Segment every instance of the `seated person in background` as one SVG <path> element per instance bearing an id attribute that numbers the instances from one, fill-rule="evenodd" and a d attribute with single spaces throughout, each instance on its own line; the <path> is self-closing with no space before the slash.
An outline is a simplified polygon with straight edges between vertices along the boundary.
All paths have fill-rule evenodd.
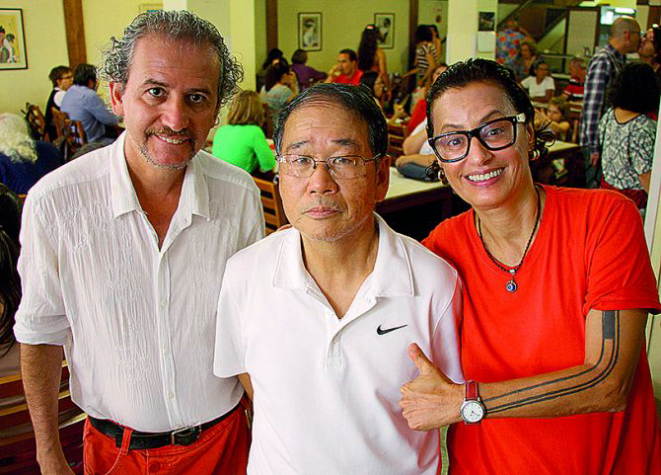
<path id="1" fill-rule="evenodd" d="M 383 112 L 383 104 L 386 93 L 386 86 L 381 75 L 375 71 L 365 71 L 361 77 L 360 81 L 360 85 L 365 86 L 372 94 L 376 102 Z M 394 114 L 387 120 L 388 124 L 396 124 L 398 119 L 402 119 L 406 116 L 406 112 L 405 112 L 402 104 L 394 104 Z"/>
<path id="2" fill-rule="evenodd" d="M 418 432 L 407 429 L 398 404 L 400 385 L 417 372 L 406 353 L 410 340 L 418 342 L 453 380 L 463 380 L 455 333 L 459 316 L 461 285 L 456 271 L 446 262 L 435 257 L 412 239 L 394 232 L 374 211 L 376 203 L 385 198 L 390 177 L 386 121 L 366 88 L 324 83 L 306 90 L 286 107 L 274 135 L 279 164 L 280 189 L 284 210 L 293 227 L 273 234 L 229 259 L 218 302 L 214 373 L 221 378 L 237 375 L 254 403 L 255 413 L 247 474 L 328 474 L 435 475 L 440 469 L 439 431 Z"/>
<path id="3" fill-rule="evenodd" d="M 275 64 L 284 58 L 284 53 L 280 49 L 276 48 L 272 48 L 268 53 L 267 57 L 263 64 L 261 69 L 256 73 L 256 90 L 261 91 L 264 86 L 265 82 L 266 74 L 268 68 Z"/>
<path id="4" fill-rule="evenodd" d="M 213 141 L 212 155 L 241 168 L 250 173 L 257 171 L 271 171 L 275 166 L 275 157 L 268 144 L 262 128 L 264 121 L 264 108 L 258 94 L 254 91 L 245 90 L 237 94 L 231 104 L 228 116 L 228 125 L 221 127 L 216 131 Z"/>
<path id="5" fill-rule="evenodd" d="M 570 128 L 570 114 L 569 105 L 563 97 L 555 97 L 550 100 L 548 108 L 546 112 L 541 109 L 535 111 L 535 127 L 539 129 L 546 128 L 551 130 L 555 135 L 556 139 L 563 141 L 567 141 L 567 133 Z"/>
<path id="6" fill-rule="evenodd" d="M 569 65 L 570 79 L 568 84 L 563 93 L 564 98 L 568 101 L 578 102 L 579 101 L 583 101 L 586 72 L 585 62 L 583 58 L 579 57 L 575 57 L 570 60 Z"/>
<path id="7" fill-rule="evenodd" d="M 599 122 L 599 142 L 601 146 L 601 155 L 603 174 L 601 188 L 617 190 L 632 199 L 643 214 L 646 207 L 654 150 L 656 130 L 656 123 L 646 115 L 656 109 L 659 103 L 659 89 L 652 67 L 644 63 L 632 63 L 625 66 L 616 78 L 609 92 L 608 100 L 613 107 L 606 112 Z"/>
<path id="8" fill-rule="evenodd" d="M 56 139 L 57 133 L 55 125 L 53 121 L 53 115 L 52 108 L 59 110 L 66 91 L 70 88 L 73 83 L 73 72 L 68 66 L 57 66 L 50 71 L 49 78 L 54 86 L 47 101 L 44 117 L 46 124 L 46 131 L 51 141 Z"/>
<path id="9" fill-rule="evenodd" d="M 405 155 L 433 155 L 433 151 L 428 142 L 427 127 L 427 119 L 425 118 L 410 134 L 404 141 L 402 147 Z"/>
<path id="10" fill-rule="evenodd" d="M 0 181 L 6 185 L 16 194 L 25 194 L 40 179 L 63 164 L 63 159 L 56 147 L 48 142 L 34 141 L 29 134 L 27 125 L 24 119 L 14 114 L 0 114 Z"/>
<path id="11" fill-rule="evenodd" d="M 292 56 L 292 68 L 297 77 L 300 91 L 304 90 L 315 82 L 318 81 L 327 79 L 327 73 L 319 71 L 311 67 L 306 65 L 308 57 L 307 52 L 301 49 L 297 49 Z"/>
<path id="12" fill-rule="evenodd" d="M 422 121 L 426 119 L 426 94 L 429 88 L 434 82 L 448 67 L 446 63 L 440 63 L 440 65 L 436 67 L 429 81 L 425 86 L 421 98 L 417 101 L 411 114 L 411 117 L 408 125 L 409 129 L 415 129 Z"/>
<path id="13" fill-rule="evenodd" d="M 98 86 L 96 66 L 82 63 L 75 68 L 73 80 L 74 84 L 67 92 L 61 106 L 61 111 L 67 113 L 70 119 L 81 122 L 88 142 L 98 142 L 111 143 L 117 136 L 117 131 L 115 127 L 120 119 L 111 112 L 96 92 Z"/>
<path id="14" fill-rule="evenodd" d="M 363 72 L 358 69 L 356 52 L 350 49 L 342 49 L 338 56 L 338 63 L 331 68 L 325 81 L 327 83 L 337 83 L 354 85 L 358 85 Z"/>
<path id="15" fill-rule="evenodd" d="M 17 196 L 5 185 L 0 182 L 0 277 L 0 327 L 0 378 L 6 376 L 19 373 L 20 368 L 19 359 L 19 346 L 16 342 L 13 332 L 14 317 L 21 298 L 21 291 L 20 278 L 16 267 L 19 253 L 20 205 Z"/>
<path id="16" fill-rule="evenodd" d="M 521 81 L 521 86 L 528 90 L 529 96 L 533 102 L 548 102 L 553 97 L 555 89 L 555 83 L 552 77 L 550 76 L 549 67 L 547 63 L 543 61 L 538 61 L 536 68 L 536 76 L 528 76 Z"/>
<path id="17" fill-rule="evenodd" d="M 298 81 L 295 74 L 290 66 L 284 58 L 270 67 L 267 71 L 264 88 L 261 93 L 262 100 L 268 105 L 269 110 L 274 126 L 277 124 L 278 115 L 287 103 L 289 103 L 298 92 Z"/>

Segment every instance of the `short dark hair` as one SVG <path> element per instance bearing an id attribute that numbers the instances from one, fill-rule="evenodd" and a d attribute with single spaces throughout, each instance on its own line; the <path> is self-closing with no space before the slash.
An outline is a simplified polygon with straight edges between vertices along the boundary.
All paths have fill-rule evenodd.
<path id="1" fill-rule="evenodd" d="M 432 41 L 433 37 L 429 25 L 418 25 L 415 31 L 414 35 L 416 43 L 423 41 Z"/>
<path id="2" fill-rule="evenodd" d="M 282 140 L 288 117 L 296 110 L 304 106 L 318 102 L 329 102 L 341 106 L 367 125 L 368 131 L 368 140 L 371 151 L 374 156 L 384 157 L 387 153 L 388 145 L 388 133 L 386 120 L 380 108 L 367 88 L 343 84 L 327 83 L 329 84 L 317 84 L 305 90 L 284 107 L 278 118 L 273 138 L 276 150 L 279 155 L 282 150 Z"/>
<path id="3" fill-rule="evenodd" d="M 50 72 L 48 76 L 52 83 L 54 88 L 57 86 L 57 81 L 67 74 L 72 72 L 68 66 L 61 65 L 53 68 Z"/>
<path id="4" fill-rule="evenodd" d="M 660 97 L 659 87 L 656 80 L 654 71 L 652 67 L 645 63 L 628 63 L 620 72 L 616 77 L 609 91 L 608 96 L 609 101 L 613 107 L 618 107 L 625 110 L 643 114 L 651 112 L 658 107 Z"/>
<path id="5" fill-rule="evenodd" d="M 281 58 L 278 62 L 272 65 L 267 69 L 265 79 L 265 87 L 266 91 L 270 91 L 282 78 L 286 74 L 287 74 L 292 70 L 285 58 Z"/>
<path id="6" fill-rule="evenodd" d="M 349 57 L 350 61 L 357 61 L 357 54 L 354 50 L 350 49 L 343 49 L 338 53 L 341 54 L 347 54 Z"/>
<path id="7" fill-rule="evenodd" d="M 90 64 L 85 63 L 81 63 L 75 68 L 73 82 L 74 84 L 82 86 L 88 86 L 88 81 L 91 80 L 97 83 L 97 71 L 96 67 Z"/>
<path id="8" fill-rule="evenodd" d="M 490 84 L 502 89 L 510 103 L 517 113 L 524 113 L 526 117 L 526 124 L 534 123 L 535 110 L 529 97 L 523 88 L 519 85 L 513 72 L 507 68 L 494 61 L 480 58 L 474 58 L 452 64 L 446 71 L 442 73 L 430 88 L 427 95 L 427 132 L 429 137 L 435 137 L 432 113 L 433 105 L 444 93 L 451 89 L 462 89 L 474 83 L 481 83 Z M 548 152 L 546 144 L 553 140 L 553 133 L 542 130 L 535 130 L 535 142 L 534 149 L 542 159 Z"/>
<path id="9" fill-rule="evenodd" d="M 306 51 L 301 49 L 297 49 L 293 54 L 291 60 L 293 64 L 304 64 L 307 60 L 307 53 Z"/>

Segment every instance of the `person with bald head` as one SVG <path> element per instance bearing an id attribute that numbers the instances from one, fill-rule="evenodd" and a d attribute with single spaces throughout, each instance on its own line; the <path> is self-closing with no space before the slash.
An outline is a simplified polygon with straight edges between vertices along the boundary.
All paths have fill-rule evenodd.
<path id="1" fill-rule="evenodd" d="M 641 41 L 641 30 L 637 21 L 630 17 L 620 17 L 613 22 L 609 34 L 609 40 L 607 45 L 593 56 L 588 66 L 584 90 L 584 101 L 582 110 L 581 133 L 580 144 L 584 147 L 585 159 L 586 184 L 588 188 L 598 188 L 601 179 L 600 154 L 598 135 L 598 125 L 605 108 L 606 92 L 617 74 L 622 68 L 626 61 L 626 54 L 636 52 Z"/>

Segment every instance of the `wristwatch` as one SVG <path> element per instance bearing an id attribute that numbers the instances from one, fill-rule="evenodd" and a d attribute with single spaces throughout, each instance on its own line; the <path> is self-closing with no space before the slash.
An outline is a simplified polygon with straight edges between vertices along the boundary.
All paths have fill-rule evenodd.
<path id="1" fill-rule="evenodd" d="M 486 414 L 486 410 L 479 395 L 478 383 L 475 381 L 468 381 L 465 383 L 466 391 L 466 395 L 461 407 L 460 412 L 462 418 L 467 425 L 479 424 Z"/>

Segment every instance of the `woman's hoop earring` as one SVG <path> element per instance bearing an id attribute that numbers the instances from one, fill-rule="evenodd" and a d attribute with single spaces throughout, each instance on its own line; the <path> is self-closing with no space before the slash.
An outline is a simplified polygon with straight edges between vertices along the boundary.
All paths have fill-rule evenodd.
<path id="1" fill-rule="evenodd" d="M 444 185 L 448 185 L 449 183 L 447 179 L 446 175 L 443 169 L 444 168 L 439 168 L 438 175 L 437 173 L 439 181 Z"/>
<path id="2" fill-rule="evenodd" d="M 216 117 L 215 124 L 214 122 L 214 127 L 219 125 L 220 123 L 220 117 Z"/>
<path id="3" fill-rule="evenodd" d="M 530 152 L 529 153 L 529 160 L 532 161 L 536 161 L 540 156 L 541 155 L 539 150 L 535 149 Z"/>

